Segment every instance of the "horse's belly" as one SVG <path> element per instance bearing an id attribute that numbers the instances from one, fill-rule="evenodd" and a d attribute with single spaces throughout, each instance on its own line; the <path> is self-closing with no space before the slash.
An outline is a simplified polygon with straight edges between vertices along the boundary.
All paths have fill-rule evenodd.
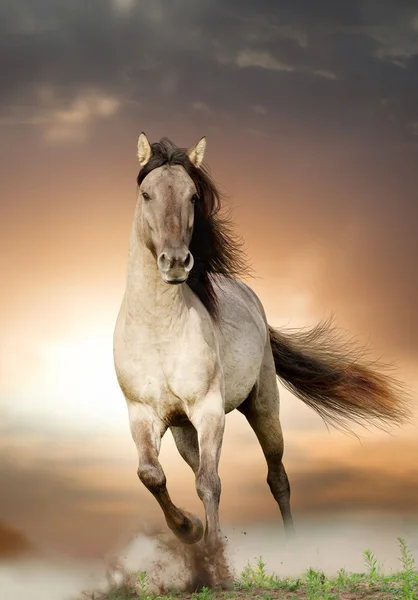
<path id="1" fill-rule="evenodd" d="M 254 328 L 248 325 L 241 328 L 239 332 L 235 331 L 235 337 L 232 330 L 228 333 L 228 327 L 224 336 L 224 342 L 221 348 L 222 364 L 224 378 L 225 392 L 225 412 L 227 413 L 235 409 L 247 398 L 258 379 L 263 358 L 265 346 L 264 338 L 258 335 Z"/>
<path id="2" fill-rule="evenodd" d="M 258 379 L 261 363 L 257 361 L 257 363 L 249 364 L 242 363 L 234 368 L 224 368 L 225 384 L 225 412 L 228 413 L 235 409 L 247 398 Z"/>
<path id="3" fill-rule="evenodd" d="M 225 388 L 225 412 L 229 412 L 235 409 L 247 398 L 258 379 L 267 341 L 267 327 L 261 303 L 252 291 L 246 286 L 240 283 L 231 285 L 227 280 L 223 285 L 224 292 L 219 295 L 220 317 L 220 352 Z"/>

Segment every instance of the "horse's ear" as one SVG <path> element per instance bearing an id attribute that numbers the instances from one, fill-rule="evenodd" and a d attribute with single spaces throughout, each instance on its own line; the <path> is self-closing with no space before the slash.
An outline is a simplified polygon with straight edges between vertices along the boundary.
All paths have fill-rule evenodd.
<path id="1" fill-rule="evenodd" d="M 193 165 L 198 168 L 200 167 L 203 161 L 206 145 L 206 138 L 205 136 L 200 139 L 196 145 L 187 152 L 189 158 Z"/>
<path id="2" fill-rule="evenodd" d="M 140 163 L 142 167 L 146 165 L 150 158 L 152 153 L 151 147 L 147 138 L 143 131 L 138 138 L 137 151 L 137 156 Z"/>

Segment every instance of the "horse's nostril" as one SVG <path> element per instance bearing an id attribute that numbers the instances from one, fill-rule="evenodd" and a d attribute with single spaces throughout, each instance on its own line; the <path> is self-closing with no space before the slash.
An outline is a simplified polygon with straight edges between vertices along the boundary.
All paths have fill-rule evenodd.
<path id="1" fill-rule="evenodd" d="M 188 252 L 184 261 L 184 267 L 187 272 L 190 272 L 193 267 L 194 263 L 194 260 L 192 254 L 189 252 Z"/>
<path id="2" fill-rule="evenodd" d="M 184 267 L 187 268 L 190 264 L 191 260 L 191 256 L 190 252 L 188 252 L 186 258 L 184 262 Z"/>
<path id="3" fill-rule="evenodd" d="M 165 271 L 169 270 L 171 265 L 171 262 L 165 253 L 164 252 L 159 255 L 157 262 L 158 266 L 160 270 Z"/>

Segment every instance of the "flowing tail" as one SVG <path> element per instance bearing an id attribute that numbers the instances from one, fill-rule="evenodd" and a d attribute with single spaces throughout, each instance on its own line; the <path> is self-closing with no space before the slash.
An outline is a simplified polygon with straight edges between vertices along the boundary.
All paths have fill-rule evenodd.
<path id="1" fill-rule="evenodd" d="M 344 342 L 328 320 L 309 330 L 297 330 L 284 333 L 269 326 L 270 340 L 277 374 L 285 387 L 319 414 L 325 422 L 341 429 L 350 429 L 347 420 L 363 425 L 369 423 L 384 429 L 393 424 L 400 425 L 410 420 L 409 397 L 405 386 L 392 377 L 382 374 L 383 367 L 376 363 L 364 361 L 364 352 L 355 348 L 352 343 Z"/>

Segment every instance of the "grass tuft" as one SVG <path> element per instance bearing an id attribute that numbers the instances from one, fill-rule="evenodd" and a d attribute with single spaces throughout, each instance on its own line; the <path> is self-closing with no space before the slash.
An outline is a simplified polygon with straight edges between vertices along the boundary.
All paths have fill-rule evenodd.
<path id="1" fill-rule="evenodd" d="M 108 594 L 92 596 L 89 598 L 97 600 L 266 600 L 418 600 L 418 572 L 414 558 L 404 539 L 398 538 L 400 554 L 401 571 L 384 575 L 382 566 L 371 549 L 365 550 L 363 554 L 367 571 L 363 573 L 350 573 L 341 568 L 336 577 L 327 577 L 323 571 L 310 568 L 300 577 L 287 577 L 283 578 L 268 572 L 266 563 L 260 556 L 255 564 L 247 563 L 239 580 L 235 582 L 233 591 L 218 591 L 204 587 L 198 592 L 191 594 L 173 593 L 169 596 L 157 596 L 150 593 L 147 572 L 141 572 L 130 580 L 135 582 L 111 590 Z"/>

